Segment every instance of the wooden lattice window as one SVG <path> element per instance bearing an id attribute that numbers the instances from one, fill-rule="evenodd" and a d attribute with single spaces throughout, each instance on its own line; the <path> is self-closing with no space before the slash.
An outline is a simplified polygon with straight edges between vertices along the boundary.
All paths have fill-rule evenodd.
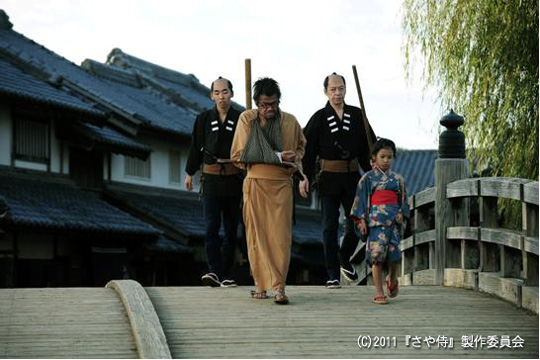
<path id="1" fill-rule="evenodd" d="M 137 177 L 147 179 L 151 179 L 151 166 L 150 155 L 145 161 L 139 158 L 127 156 L 125 158 L 125 175 L 128 176 Z"/>
<path id="2" fill-rule="evenodd" d="M 48 163 L 50 156 L 50 126 L 49 122 L 31 118 L 18 116 L 15 118 L 14 135 L 14 146 L 15 158 L 20 160 L 43 163 Z"/>

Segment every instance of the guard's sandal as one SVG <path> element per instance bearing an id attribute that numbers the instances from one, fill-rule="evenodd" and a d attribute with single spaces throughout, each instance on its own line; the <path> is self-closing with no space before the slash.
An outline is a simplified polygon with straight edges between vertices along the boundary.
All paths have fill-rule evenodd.
<path id="1" fill-rule="evenodd" d="M 376 296 L 372 299 L 373 303 L 382 305 L 387 304 L 388 304 L 388 300 L 386 296 L 382 295 L 383 296 Z"/>
<path id="2" fill-rule="evenodd" d="M 268 298 L 267 292 L 265 290 L 259 291 L 252 290 L 250 293 L 252 298 L 255 299 L 264 299 Z"/>
<path id="3" fill-rule="evenodd" d="M 284 291 L 278 291 L 274 296 L 274 302 L 277 304 L 284 305 L 289 303 L 289 299 L 288 298 L 285 294 Z"/>
<path id="4" fill-rule="evenodd" d="M 396 280 L 393 286 L 389 277 L 387 277 L 386 281 L 387 291 L 388 289 L 388 294 L 390 298 L 394 298 L 398 295 L 399 291 L 399 283 L 397 279 Z"/>

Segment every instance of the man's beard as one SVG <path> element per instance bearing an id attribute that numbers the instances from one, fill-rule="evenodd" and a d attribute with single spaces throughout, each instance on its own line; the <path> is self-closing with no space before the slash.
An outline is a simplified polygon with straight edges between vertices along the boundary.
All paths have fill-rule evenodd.
<path id="1" fill-rule="evenodd" d="M 268 121 L 272 121 L 276 119 L 279 119 L 280 117 L 280 111 L 278 108 L 274 113 L 273 115 L 269 116 L 265 116 L 266 120 Z"/>

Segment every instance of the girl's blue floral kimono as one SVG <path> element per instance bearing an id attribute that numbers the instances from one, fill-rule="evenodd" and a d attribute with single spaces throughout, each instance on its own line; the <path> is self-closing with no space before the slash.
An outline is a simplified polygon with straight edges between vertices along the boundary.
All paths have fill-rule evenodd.
<path id="1" fill-rule="evenodd" d="M 363 175 L 358 184 L 355 198 L 350 215 L 357 224 L 363 218 L 369 228 L 369 233 L 366 248 L 366 259 L 369 265 L 390 262 L 397 262 L 401 260 L 399 245 L 405 229 L 406 221 L 410 216 L 410 212 L 404 177 L 390 170 L 384 172 L 374 165 L 373 169 Z M 404 220 L 402 224 L 396 224 L 396 217 L 399 212 L 403 214 Z M 359 230 L 355 227 L 356 232 L 360 235 Z"/>

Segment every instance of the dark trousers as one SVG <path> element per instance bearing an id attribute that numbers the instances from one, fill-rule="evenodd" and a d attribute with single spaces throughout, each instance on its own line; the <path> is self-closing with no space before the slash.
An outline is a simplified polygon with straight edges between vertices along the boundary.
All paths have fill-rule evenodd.
<path id="1" fill-rule="evenodd" d="M 207 260 L 208 271 L 217 274 L 221 281 L 230 277 L 230 270 L 234 260 L 240 211 L 240 196 L 223 196 L 203 195 L 203 203 L 204 215 L 206 226 L 205 245 Z M 226 236 L 222 238 L 219 233 L 221 226 L 222 216 Z"/>
<path id="2" fill-rule="evenodd" d="M 348 195 L 329 195 L 320 197 L 321 203 L 323 223 L 323 244 L 326 270 L 330 280 L 340 279 L 340 264 L 348 264 L 358 244 L 359 239 L 355 233 L 354 228 L 354 223 L 349 216 L 354 199 L 354 196 Z M 344 237 L 340 248 L 338 240 L 339 215 L 339 208 L 342 204 L 346 217 Z"/>

